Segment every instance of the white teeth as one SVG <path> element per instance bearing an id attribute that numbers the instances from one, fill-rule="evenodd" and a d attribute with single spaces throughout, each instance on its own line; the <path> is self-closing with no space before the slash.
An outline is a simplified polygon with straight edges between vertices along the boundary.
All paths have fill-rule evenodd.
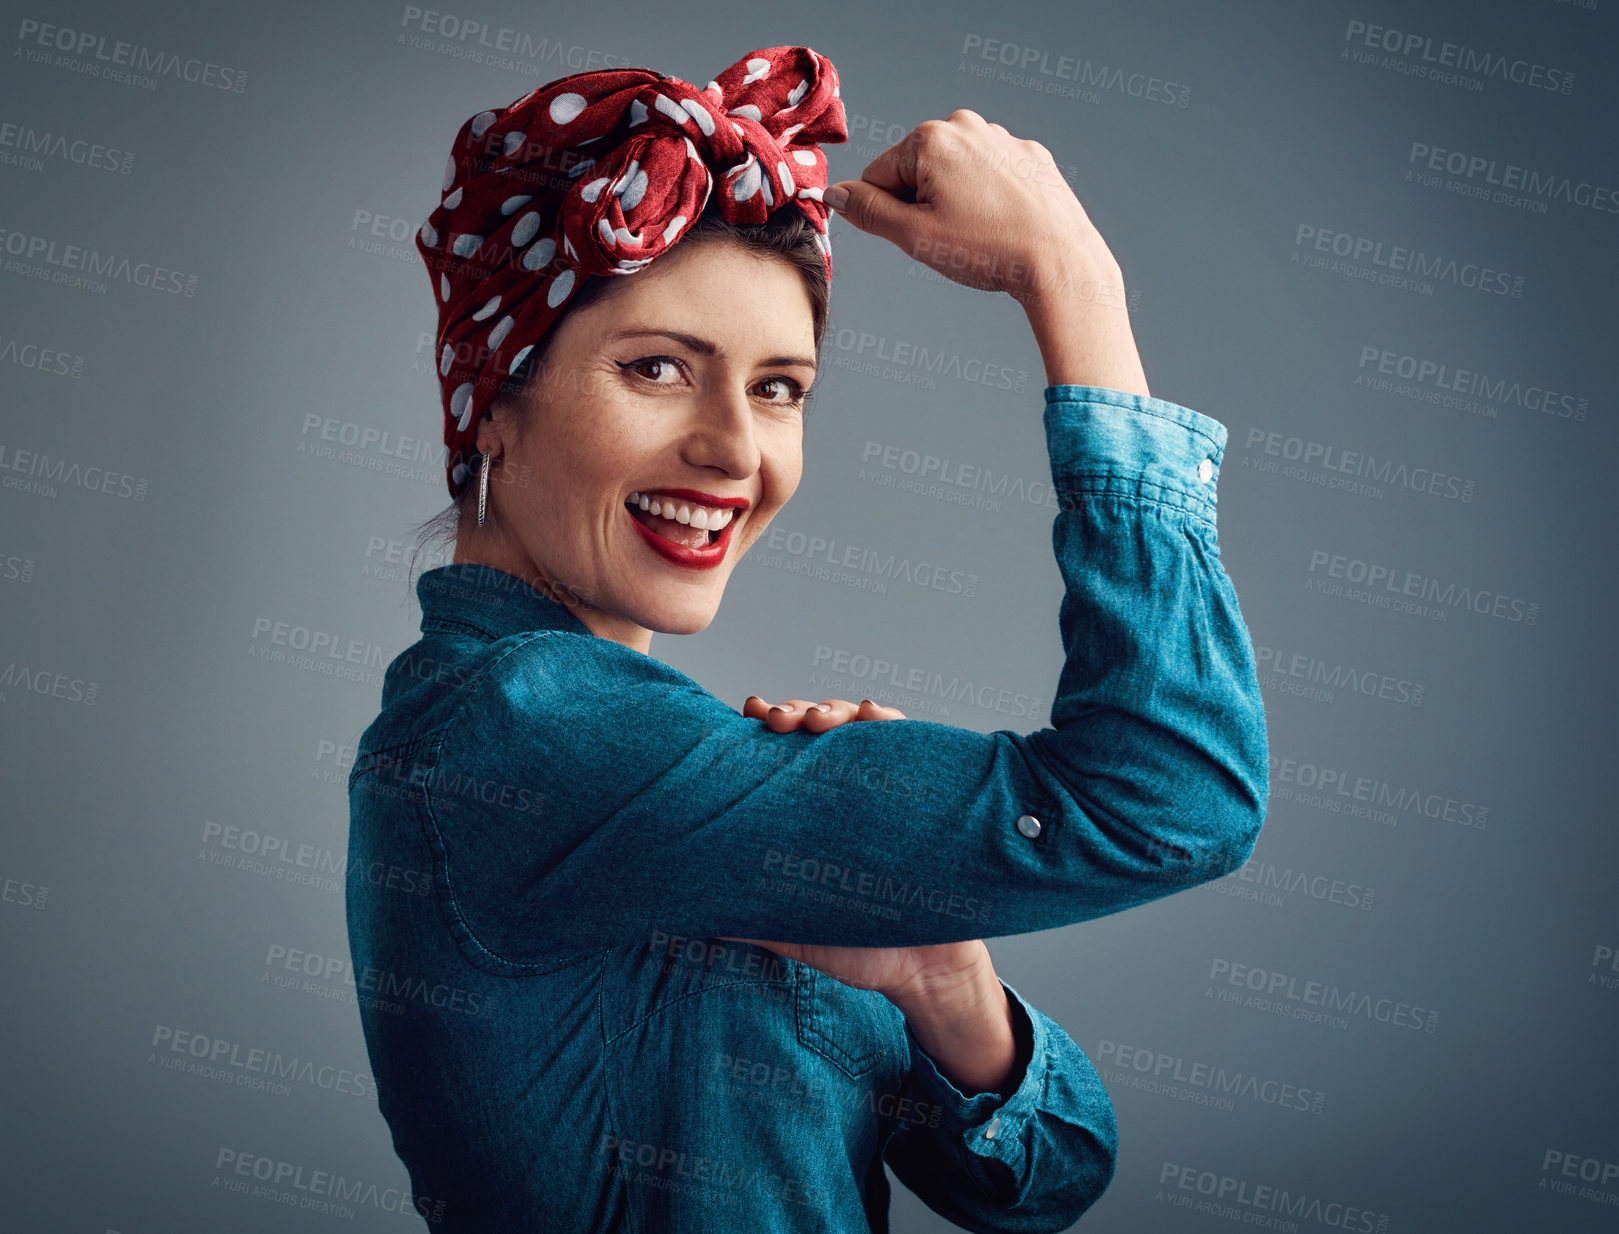
<path id="1" fill-rule="evenodd" d="M 638 492 L 633 492 L 628 500 L 644 511 L 703 529 L 715 531 L 722 530 L 734 517 L 736 512 L 734 508 L 717 509 L 688 503 L 678 503 L 670 499 L 662 499 Z"/>

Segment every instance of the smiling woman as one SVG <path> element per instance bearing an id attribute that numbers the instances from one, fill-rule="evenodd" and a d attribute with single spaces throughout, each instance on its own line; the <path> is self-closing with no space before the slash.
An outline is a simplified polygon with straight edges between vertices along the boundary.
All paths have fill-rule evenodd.
<path id="1" fill-rule="evenodd" d="M 1216 543 L 1216 486 L 1227 430 L 1206 415 L 1150 395 L 1119 296 L 1120 269 L 1046 151 L 965 109 L 920 125 L 852 180 L 828 186 L 819 144 L 846 137 L 836 71 L 801 46 L 750 52 L 703 89 L 644 69 L 568 76 L 464 124 L 419 247 L 434 278 L 455 561 L 421 575 L 422 638 L 392 661 L 350 774 L 350 867 L 431 875 L 347 882 L 348 935 L 356 969 L 434 998 L 359 1003 L 379 1101 L 423 1214 L 442 1231 L 886 1231 L 890 1170 L 937 1213 L 970 1230 L 1060 1231 L 1108 1187 L 1119 1149 L 1114 1111 L 1093 1065 L 1066 1031 L 996 975 L 984 938 L 1082 923 L 1223 875 L 1248 859 L 1266 808 L 1268 747 L 1251 642 Z M 1065 591 L 1056 618 L 1064 652 L 1049 728 L 988 733 L 914 720 L 870 702 L 747 699 L 740 713 L 650 653 L 653 633 L 698 633 L 712 622 L 731 572 L 801 483 L 804 417 L 826 321 L 829 210 L 965 284 L 1008 295 L 1022 307 L 1046 365 L 1044 431 L 1058 505 L 1052 540 Z"/>
<path id="2" fill-rule="evenodd" d="M 464 487 L 451 507 L 420 527 L 421 541 L 453 539 L 456 561 L 485 560 L 554 594 L 553 580 L 565 579 L 582 593 L 590 588 L 575 572 L 547 569 L 552 554 L 542 546 L 525 571 L 515 560 L 528 549 L 511 531 L 534 524 L 535 501 L 567 498 L 569 510 L 579 508 L 565 456 L 576 447 L 595 470 L 617 463 L 629 477 L 626 446 L 644 457 L 652 453 L 652 437 L 641 420 L 654 405 L 663 411 L 648 423 L 662 430 L 665 446 L 680 435 L 674 412 L 689 417 L 719 384 L 738 381 L 765 391 L 752 400 L 767 407 L 758 448 L 770 454 L 768 477 L 775 481 L 784 447 L 801 462 L 801 439 L 828 317 L 829 287 L 819 234 L 797 210 L 757 224 L 732 224 L 712 201 L 666 257 L 634 279 L 598 277 L 585 280 L 569 299 L 566 313 L 538 342 L 496 396 L 493 419 L 480 426 L 469 468 L 477 474 L 485 457 L 491 461 L 485 528 L 475 518 L 477 489 Z M 730 571 L 792 491 L 765 509 L 757 497 L 650 484 L 636 486 L 623 502 L 655 536 L 644 539 L 673 564 L 717 572 L 709 620 Z M 617 609 L 611 605 L 586 621 L 597 634 L 608 625 L 649 651 L 650 622 L 637 633 L 611 620 Z M 616 402 L 620 414 L 599 416 L 591 409 L 598 402 Z M 785 350 L 773 351 L 766 340 L 776 335 Z M 555 425 L 563 418 L 574 421 L 575 433 Z M 693 525 L 708 531 L 706 539 L 691 533 Z M 603 439 L 617 426 L 617 444 Z M 669 460 L 646 460 L 667 470 Z M 796 428 L 800 444 L 788 446 Z"/>
<path id="3" fill-rule="evenodd" d="M 570 310 L 551 329 L 531 375 L 517 392 L 497 398 L 475 437 L 479 460 L 491 460 L 486 523 L 478 527 L 469 496 L 462 499 L 455 561 L 480 561 L 546 590 L 561 579 L 582 603 L 575 610 L 592 632 L 648 653 L 653 630 L 693 634 L 711 623 L 732 569 L 796 489 L 801 476 L 804 402 L 816 372 L 816 354 L 826 315 L 826 279 L 820 254 L 801 215 L 790 227 L 763 225 L 747 230 L 713 219 L 636 277 L 600 281 L 612 290 Z"/>

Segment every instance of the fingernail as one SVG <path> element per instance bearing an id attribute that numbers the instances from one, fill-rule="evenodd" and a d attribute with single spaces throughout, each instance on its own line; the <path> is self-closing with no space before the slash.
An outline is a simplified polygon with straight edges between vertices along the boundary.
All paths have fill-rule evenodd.
<path id="1" fill-rule="evenodd" d="M 790 713 L 794 711 L 794 707 L 789 704 L 783 704 L 781 705 L 776 705 L 770 708 L 771 713 L 777 712 Z"/>
<path id="2" fill-rule="evenodd" d="M 832 185 L 823 190 L 821 200 L 828 208 L 842 212 L 847 206 L 850 195 L 849 190 L 841 185 Z"/>
<path id="3" fill-rule="evenodd" d="M 878 706 L 873 701 L 868 698 L 862 699 L 862 705 Z"/>
<path id="4" fill-rule="evenodd" d="M 808 708 L 808 710 L 820 712 L 826 712 L 831 710 L 830 706 L 826 704 L 814 704 Z"/>

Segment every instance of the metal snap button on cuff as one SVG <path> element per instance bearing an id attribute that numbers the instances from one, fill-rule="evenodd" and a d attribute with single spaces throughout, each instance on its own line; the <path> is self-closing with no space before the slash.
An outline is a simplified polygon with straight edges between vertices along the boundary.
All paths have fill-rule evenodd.
<path id="1" fill-rule="evenodd" d="M 997 1114 L 985 1128 L 983 1134 L 984 1138 L 989 1139 L 995 1139 L 998 1135 L 1000 1129 L 1001 1121 Z"/>
<path id="2" fill-rule="evenodd" d="M 1205 458 L 1198 464 L 1198 476 L 1201 481 L 1207 483 L 1211 481 L 1213 475 L 1214 467 L 1212 460 L 1209 458 Z"/>
<path id="3" fill-rule="evenodd" d="M 1028 838 L 1035 838 L 1040 835 L 1042 828 L 1041 822 L 1031 814 L 1023 814 L 1017 819 L 1016 826 L 1020 833 Z"/>

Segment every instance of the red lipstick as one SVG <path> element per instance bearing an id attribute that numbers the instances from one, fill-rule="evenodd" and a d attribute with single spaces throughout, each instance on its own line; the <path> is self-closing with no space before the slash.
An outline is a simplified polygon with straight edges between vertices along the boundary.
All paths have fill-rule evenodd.
<path id="1" fill-rule="evenodd" d="M 644 525 L 628 504 L 623 508 L 637 532 L 650 547 L 671 563 L 693 569 L 710 569 L 719 565 L 725 558 L 733 529 L 739 519 L 734 515 L 711 544 L 693 548 L 674 543 Z M 730 506 L 740 511 L 749 504 L 744 498 L 718 499 L 708 497 L 691 490 L 645 490 L 648 496 L 671 496 L 706 504 Z"/>

